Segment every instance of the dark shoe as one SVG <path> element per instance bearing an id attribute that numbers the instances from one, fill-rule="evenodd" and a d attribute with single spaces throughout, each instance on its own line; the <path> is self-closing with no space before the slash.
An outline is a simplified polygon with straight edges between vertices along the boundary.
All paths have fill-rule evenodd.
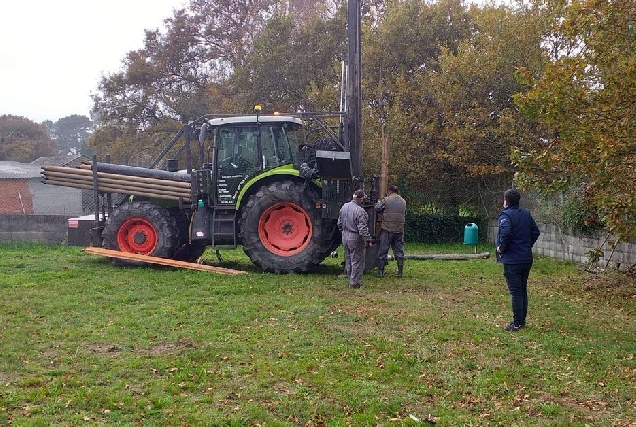
<path id="1" fill-rule="evenodd" d="M 503 328 L 505 331 L 514 332 L 515 332 L 522 328 L 522 326 L 517 324 L 513 322 L 510 322 L 510 323 L 504 326 Z"/>
<path id="2" fill-rule="evenodd" d="M 397 277 L 399 278 L 403 277 L 403 273 L 404 259 L 397 259 L 397 263 L 398 267 Z"/>
<path id="3" fill-rule="evenodd" d="M 378 269 L 375 274 L 375 277 L 384 277 L 384 271 L 386 264 L 387 266 L 387 261 L 385 260 L 379 260 L 378 267 Z"/>
<path id="4" fill-rule="evenodd" d="M 355 288 L 356 289 L 361 287 L 362 286 L 361 282 L 360 284 L 351 284 L 350 286 L 351 288 Z"/>

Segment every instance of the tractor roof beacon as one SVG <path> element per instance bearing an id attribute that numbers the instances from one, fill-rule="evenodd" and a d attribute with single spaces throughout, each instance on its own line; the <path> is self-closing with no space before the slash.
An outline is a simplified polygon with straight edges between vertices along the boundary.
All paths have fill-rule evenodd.
<path id="1" fill-rule="evenodd" d="M 339 208 L 348 200 L 355 189 L 364 187 L 362 168 L 360 61 L 360 0 L 348 0 L 348 60 L 343 69 L 342 111 L 335 113 L 302 113 L 290 115 L 262 114 L 258 106 L 251 115 L 207 115 L 183 126 L 147 169 L 98 161 L 95 156 L 90 164 L 73 167 L 43 167 L 44 183 L 92 190 L 97 207 L 93 229 L 93 244 L 120 251 L 195 262 L 209 246 L 217 250 L 241 246 L 253 263 L 264 270 L 279 273 L 311 271 L 337 248 L 342 239 L 336 225 Z M 375 215 L 372 207 L 377 199 L 378 177 L 370 180 L 369 200 L 365 206 L 371 217 L 370 225 L 375 235 Z M 134 264 L 140 261 L 113 258 L 118 264 Z M 368 254 L 367 267 L 375 266 L 373 254 Z M 185 170 L 178 171 L 178 161 L 185 162 Z"/>

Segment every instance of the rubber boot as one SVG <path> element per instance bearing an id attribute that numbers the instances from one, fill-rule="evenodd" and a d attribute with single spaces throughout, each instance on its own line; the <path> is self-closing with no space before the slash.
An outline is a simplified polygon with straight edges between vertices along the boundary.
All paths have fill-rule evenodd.
<path id="1" fill-rule="evenodd" d="M 375 277 L 384 277 L 384 270 L 387 263 L 387 261 L 385 260 L 379 260 L 378 267 L 378 269 L 375 274 Z"/>
<path id="2" fill-rule="evenodd" d="M 397 277 L 401 278 L 402 276 L 403 278 L 403 273 L 404 259 L 397 259 L 397 267 L 398 265 Z"/>

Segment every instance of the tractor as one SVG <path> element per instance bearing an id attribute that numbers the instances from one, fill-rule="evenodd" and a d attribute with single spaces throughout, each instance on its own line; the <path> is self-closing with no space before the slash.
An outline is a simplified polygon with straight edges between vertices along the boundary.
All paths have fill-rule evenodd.
<path id="1" fill-rule="evenodd" d="M 207 115 L 185 124 L 148 168 L 100 162 L 93 155 L 93 161 L 79 168 L 44 168 L 44 182 L 92 190 L 98 206 L 101 198 L 102 213 L 95 213 L 96 245 L 120 251 L 193 262 L 209 247 L 218 250 L 241 246 L 252 262 L 265 271 L 280 273 L 311 271 L 339 246 L 341 238 L 337 225 L 338 211 L 356 189 L 365 187 L 362 170 L 360 63 L 360 0 L 350 0 L 348 7 L 348 27 L 349 49 L 343 68 L 341 111 L 336 113 L 264 114 L 259 106 L 249 115 Z M 369 199 L 366 204 L 372 232 L 375 224 L 372 206 L 377 200 L 378 177 L 370 180 Z M 135 264 L 139 261 L 113 259 L 119 264 Z M 187 166 L 180 171 L 178 163 L 183 158 Z"/>

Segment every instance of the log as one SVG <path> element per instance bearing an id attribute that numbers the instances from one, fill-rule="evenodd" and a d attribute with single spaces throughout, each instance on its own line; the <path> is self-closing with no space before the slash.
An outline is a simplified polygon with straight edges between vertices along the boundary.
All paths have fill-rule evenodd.
<path id="1" fill-rule="evenodd" d="M 162 179 L 186 182 L 190 182 L 191 178 L 189 174 L 170 172 L 158 169 L 153 169 L 106 163 L 97 162 L 97 171 L 131 176 Z M 80 168 L 85 169 L 92 170 L 92 162 L 87 163 L 79 166 Z"/>
<path id="2" fill-rule="evenodd" d="M 149 197 L 161 198 L 173 200 L 179 200 L 190 201 L 191 197 L 189 193 L 185 194 L 175 193 L 150 191 L 143 189 L 139 190 L 135 188 L 127 186 L 125 187 L 116 187 L 101 185 L 98 182 L 98 191 L 106 193 L 128 194 Z M 72 187 L 75 188 L 89 190 L 93 190 L 93 184 L 86 182 L 70 180 L 49 180 L 51 179 L 43 181 L 47 184 Z"/>
<path id="3" fill-rule="evenodd" d="M 190 190 L 191 186 L 190 182 L 171 180 L 167 179 L 149 178 L 127 175 L 106 173 L 104 172 L 97 172 L 98 179 L 101 178 L 106 178 L 119 180 L 123 181 L 140 182 L 151 184 L 166 185 L 166 184 Z M 59 173 L 73 175 L 90 176 L 92 179 L 93 173 L 90 169 L 73 168 L 69 167 L 44 166 L 42 174 L 47 175 L 53 173 Z"/>
<path id="4" fill-rule="evenodd" d="M 482 259 L 486 259 L 490 257 L 490 252 L 483 252 L 485 253 L 471 254 L 405 254 L 405 259 L 420 260 L 459 260 Z M 390 259 L 394 259 L 394 255 L 388 255 L 387 258 Z"/>
<path id="5" fill-rule="evenodd" d="M 151 183 L 147 182 L 140 182 L 133 180 L 123 180 L 116 178 L 98 177 L 98 184 L 123 187 L 128 186 L 147 189 L 163 191 L 168 190 L 174 192 L 190 194 L 190 187 L 186 188 L 181 186 L 173 186 L 174 181 L 162 181 L 166 184 L 160 184 L 158 179 Z M 46 180 L 68 180 L 91 183 L 92 185 L 93 179 L 91 175 L 78 175 L 59 172 L 48 172 L 44 175 Z"/>
<path id="6" fill-rule="evenodd" d="M 166 198 L 174 200 L 189 200 L 190 196 L 185 194 L 165 192 L 152 191 L 145 189 L 141 189 L 129 187 L 114 187 L 103 185 L 98 185 L 98 191 L 105 193 L 127 194 L 147 197 Z M 93 190 L 93 187 L 91 183 L 85 183 L 76 181 L 62 180 L 50 180 L 46 182 L 48 184 L 64 186 L 87 190 Z"/>

